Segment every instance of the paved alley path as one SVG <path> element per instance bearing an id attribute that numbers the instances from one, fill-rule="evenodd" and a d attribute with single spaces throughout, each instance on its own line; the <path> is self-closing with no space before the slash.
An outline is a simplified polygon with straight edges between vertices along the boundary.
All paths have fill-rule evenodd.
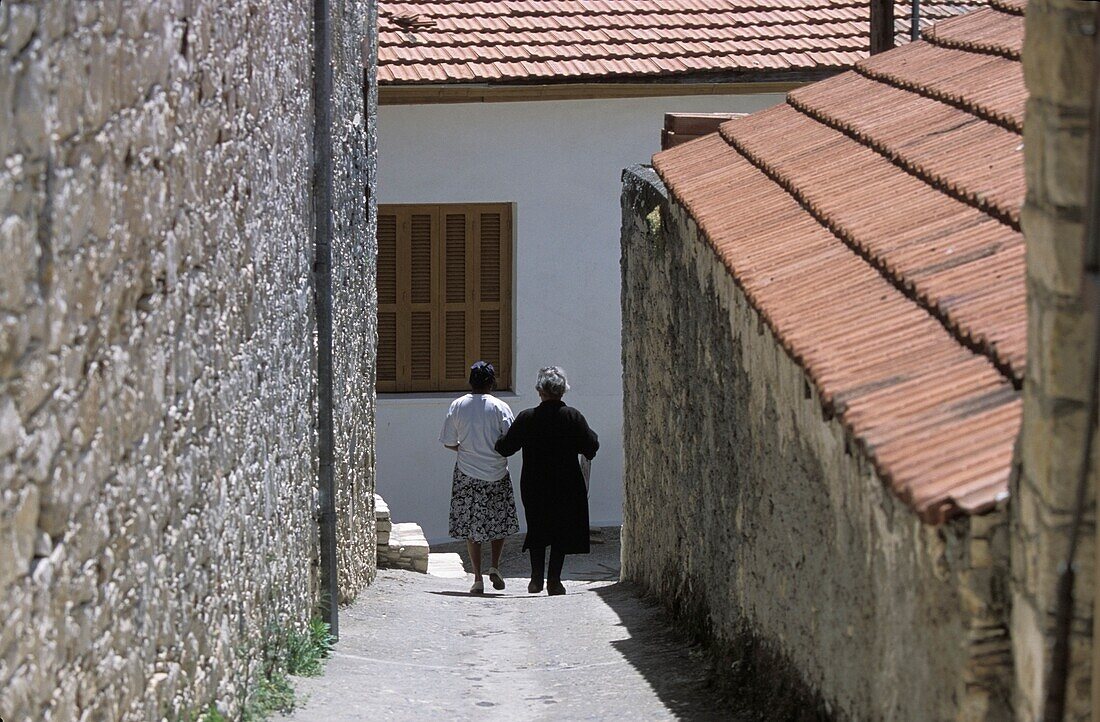
<path id="1" fill-rule="evenodd" d="M 299 722 L 369 720 L 586 720 L 730 719 L 729 709 L 716 705 L 707 688 L 707 674 L 700 653 L 664 624 L 659 612 L 617 582 L 618 542 L 611 538 L 586 557 L 568 557 L 565 571 L 567 596 L 528 595 L 525 558 L 519 557 L 519 542 L 510 540 L 502 570 L 509 584 L 505 592 L 476 597 L 468 595 L 469 580 L 441 578 L 409 572 L 385 570 L 355 604 L 341 611 L 341 641 L 321 678 L 294 680 L 299 693 L 309 696 L 306 705 L 290 717 Z"/>

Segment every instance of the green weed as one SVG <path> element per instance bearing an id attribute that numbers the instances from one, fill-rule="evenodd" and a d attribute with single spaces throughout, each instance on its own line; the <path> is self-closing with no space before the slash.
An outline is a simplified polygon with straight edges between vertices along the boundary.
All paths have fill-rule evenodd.
<path id="1" fill-rule="evenodd" d="M 264 722 L 277 712 L 291 713 L 299 703 L 288 676 L 319 676 L 323 670 L 323 661 L 330 656 L 334 641 L 328 624 L 317 618 L 313 618 L 304 632 L 281 629 L 274 625 L 268 627 L 260 651 L 263 661 L 260 671 L 248 688 L 242 704 L 240 718 L 241 722 Z M 228 722 L 228 718 L 213 703 L 197 715 L 185 714 L 181 719 L 187 722 Z M 247 654 L 242 648 L 241 655 L 247 658 Z"/>
<path id="2" fill-rule="evenodd" d="M 291 675 L 312 677 L 320 675 L 323 669 L 323 660 L 329 657 L 335 640 L 330 632 L 328 624 L 317 618 L 313 618 L 304 634 L 293 632 L 288 635 L 286 646 L 286 670 Z"/>
<path id="3" fill-rule="evenodd" d="M 295 691 L 283 671 L 275 671 L 268 675 L 260 677 L 248 698 L 242 711 L 242 722 L 262 722 L 267 719 L 275 712 L 292 712 L 296 705 Z"/>

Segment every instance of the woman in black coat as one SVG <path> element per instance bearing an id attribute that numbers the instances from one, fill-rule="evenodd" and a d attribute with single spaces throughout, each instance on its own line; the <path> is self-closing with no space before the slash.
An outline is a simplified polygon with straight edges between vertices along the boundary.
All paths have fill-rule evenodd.
<path id="1" fill-rule="evenodd" d="M 528 528 L 523 549 L 530 552 L 532 571 L 529 593 L 542 591 L 547 545 L 551 549 L 546 588 L 549 595 L 566 594 L 560 578 L 565 554 L 589 553 L 589 515 L 586 483 L 579 464 L 579 454 L 591 460 L 599 448 L 598 438 L 579 411 L 565 405 L 561 399 L 569 388 L 565 374 L 558 366 L 540 369 L 536 387 L 542 401 L 538 407 L 520 412 L 507 432 L 495 445 L 497 452 L 506 457 L 523 449 L 523 464 L 520 487 Z"/>

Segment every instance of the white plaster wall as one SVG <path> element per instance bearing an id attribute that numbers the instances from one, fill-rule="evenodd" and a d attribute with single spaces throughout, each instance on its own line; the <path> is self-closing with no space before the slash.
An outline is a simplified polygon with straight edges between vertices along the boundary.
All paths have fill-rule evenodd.
<path id="1" fill-rule="evenodd" d="M 592 524 L 621 524 L 623 455 L 620 320 L 620 177 L 623 167 L 646 161 L 658 150 L 664 112 L 751 112 L 783 101 L 780 94 L 731 96 L 692 96 L 640 99 L 394 106 L 379 108 L 379 203 L 511 202 L 515 204 L 514 393 L 499 394 L 517 412 L 538 403 L 532 387 L 539 367 L 556 363 L 566 369 L 572 388 L 565 401 L 583 412 L 601 439 L 601 450 L 593 466 L 590 505 Z M 377 410 L 377 484 L 397 520 L 421 523 L 430 542 L 446 539 L 453 454 L 437 443 L 441 422 L 453 394 L 380 395 Z M 521 465 L 517 457 L 510 465 L 517 496 Z"/>

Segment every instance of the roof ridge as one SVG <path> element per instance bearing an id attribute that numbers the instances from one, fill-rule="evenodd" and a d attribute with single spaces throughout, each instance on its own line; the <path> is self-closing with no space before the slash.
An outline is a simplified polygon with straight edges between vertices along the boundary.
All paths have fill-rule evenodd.
<path id="1" fill-rule="evenodd" d="M 673 52 L 664 50 L 650 54 L 639 54 L 628 51 L 591 53 L 586 59 L 591 60 L 622 60 L 686 58 L 735 57 L 748 57 L 786 55 L 792 54 L 788 49 L 778 48 L 767 48 L 759 49 L 747 48 L 743 50 L 706 50 Z M 515 55 L 481 61 L 484 62 L 527 62 L 549 60 L 570 60 L 569 56 L 562 55 L 541 57 Z M 422 58 L 392 59 L 388 64 L 392 66 L 422 65 Z M 832 50 L 834 52 L 856 51 L 863 48 L 857 45 L 849 46 L 842 45 Z M 469 63 L 471 59 L 464 59 L 460 62 Z M 550 46 L 532 46 L 536 47 L 552 47 Z"/>
<path id="2" fill-rule="evenodd" d="M 936 34 L 934 26 L 921 33 L 923 40 L 939 47 L 954 49 L 976 54 L 996 56 L 1019 62 L 1022 57 L 1020 52 L 990 43 L 983 43 L 975 41 L 956 41 Z"/>
<path id="3" fill-rule="evenodd" d="M 793 94 L 787 93 L 787 104 L 796 110 L 818 122 L 841 133 L 886 159 L 905 172 L 950 197 L 982 212 L 1018 232 L 1022 231 L 1019 216 L 975 195 L 957 190 L 943 178 L 898 154 L 884 144 L 839 122 L 819 112 Z"/>
<path id="4" fill-rule="evenodd" d="M 710 24 L 673 23 L 661 27 L 662 30 L 676 29 L 725 31 L 746 28 L 764 28 L 776 30 L 780 33 L 795 28 L 819 29 L 834 26 L 852 26 L 851 35 L 866 38 L 866 32 L 857 21 L 850 19 L 826 19 L 822 20 L 814 19 L 795 23 L 779 21 L 774 22 L 742 23 L 734 25 L 718 23 Z M 461 34 L 456 31 L 449 29 L 433 27 L 431 35 L 444 35 L 449 37 L 432 40 L 419 40 L 416 45 L 431 44 L 471 45 L 476 44 L 462 39 L 451 37 Z M 505 44 L 509 38 L 523 34 L 534 34 L 541 31 L 530 28 L 519 28 L 506 31 L 480 30 L 475 32 L 491 37 L 501 44 Z M 557 29 L 570 32 L 595 34 L 605 32 L 605 28 L 590 26 L 579 26 Z M 800 29 L 789 34 L 760 34 L 760 37 L 774 38 L 813 37 L 805 30 Z M 401 25 L 390 28 L 381 28 L 382 32 L 395 35 L 408 33 L 409 29 Z M 653 30 L 650 26 L 632 26 L 628 28 L 619 28 L 618 31 Z M 722 36 L 725 40 L 753 39 L 757 36 L 741 38 Z M 561 44 L 560 40 L 550 39 L 541 44 Z"/>
<path id="5" fill-rule="evenodd" d="M 620 31 L 637 30 L 710 30 L 769 29 L 783 30 L 795 26 L 805 26 L 817 29 L 825 29 L 833 26 L 860 25 L 859 21 L 853 18 L 835 19 L 821 19 L 816 18 L 803 20 L 793 23 L 788 20 L 778 20 L 770 22 L 742 22 L 734 24 L 722 22 L 694 23 L 684 22 L 661 25 L 639 25 L 616 29 Z M 437 25 L 410 29 L 395 23 L 391 26 L 379 27 L 380 34 L 405 35 L 412 32 L 419 36 L 434 35 L 461 36 L 452 42 L 457 45 L 473 44 L 461 40 L 462 33 L 475 32 L 506 37 L 514 34 L 544 32 L 534 28 L 510 28 L 506 30 L 484 30 L 472 31 L 441 28 Z M 578 25 L 555 29 L 560 32 L 592 32 L 605 30 L 601 27 L 589 25 Z M 865 28 L 860 35 L 866 36 Z M 422 44 L 423 40 L 418 40 L 417 45 Z M 429 32 L 420 32 L 424 28 Z"/>
<path id="6" fill-rule="evenodd" d="M 989 7 L 1005 13 L 1020 16 L 1025 16 L 1026 11 L 1024 7 L 1012 0 L 988 0 Z"/>
<path id="7" fill-rule="evenodd" d="M 613 17 L 630 16 L 640 14 L 660 14 L 668 9 L 655 5 L 641 9 L 624 6 L 588 7 L 582 3 L 565 8 L 518 8 L 500 3 L 464 3 L 470 7 L 455 11 L 443 12 L 414 3 L 419 9 L 415 11 L 392 10 L 388 8 L 380 10 L 380 15 L 387 17 L 412 12 L 435 19 L 443 18 L 501 18 L 534 17 L 607 16 Z M 820 0 L 816 2 L 804 2 L 803 6 L 793 7 L 787 3 L 765 0 L 745 5 L 698 8 L 676 8 L 676 12 L 692 15 L 715 15 L 729 13 L 768 12 L 798 10 L 829 10 L 866 7 L 865 0 Z M 447 3 L 435 3 L 441 6 Z"/>
<path id="8" fill-rule="evenodd" d="M 812 217 L 878 273 L 904 296 L 936 320 L 960 346 L 985 359 L 1017 390 L 1022 387 L 1022 377 L 1017 377 L 1009 363 L 997 357 L 993 350 L 972 339 L 946 312 L 920 295 L 914 288 L 888 268 L 881 260 L 862 245 L 844 228 L 830 218 L 821 213 L 792 181 L 774 170 L 764 160 L 741 143 L 729 128 L 738 121 L 734 120 L 722 125 L 719 131 L 723 139 L 743 157 L 791 196 Z"/>
<path id="9" fill-rule="evenodd" d="M 977 54 L 996 56 L 1019 62 L 1022 57 L 1021 51 L 991 42 L 984 42 L 972 39 L 960 40 L 947 37 L 936 31 L 938 23 L 922 31 L 920 36 L 923 40 L 939 47 L 954 49 Z M 991 9 L 990 12 L 1001 12 L 996 9 Z M 1001 13 L 1005 14 L 1016 14 L 1012 13 Z"/>
<path id="10" fill-rule="evenodd" d="M 852 67 L 852 71 L 872 80 L 934 100 L 938 101 L 1010 131 L 1022 135 L 1023 127 L 1013 117 L 984 109 L 980 106 L 967 103 L 964 98 L 902 79 L 890 73 L 869 68 L 861 61 Z"/>

